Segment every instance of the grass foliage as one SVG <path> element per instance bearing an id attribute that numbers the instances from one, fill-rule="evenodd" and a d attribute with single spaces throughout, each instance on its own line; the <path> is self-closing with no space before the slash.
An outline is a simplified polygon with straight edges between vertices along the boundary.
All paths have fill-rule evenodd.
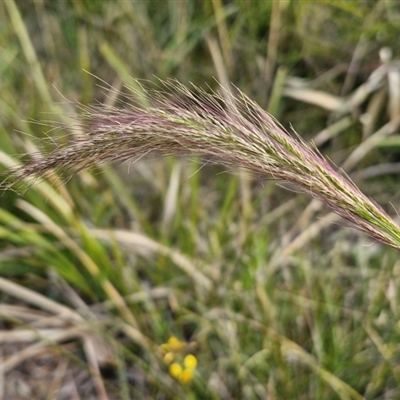
<path id="1" fill-rule="evenodd" d="M 266 177 L 230 167 L 214 166 L 195 158 L 162 158 L 150 154 L 113 167 L 101 164 L 72 177 L 57 170 L 18 190 L 3 190 L 0 208 L 0 346 L 1 352 L 0 397 L 20 399 L 46 398 L 125 399 L 135 398 L 180 399 L 379 399 L 400 397 L 399 342 L 400 296 L 398 292 L 400 269 L 397 251 L 360 234 L 317 200 L 281 188 Z M 75 123 L 96 102 L 119 109 L 128 96 L 146 109 L 150 102 L 135 79 L 176 78 L 181 82 L 219 91 L 215 78 L 226 88 L 232 83 L 288 127 L 292 124 L 305 141 L 313 141 L 320 151 L 352 177 L 363 192 L 380 204 L 397 221 L 400 91 L 398 20 L 400 9 L 395 2 L 326 2 L 169 1 L 161 8 L 158 2 L 71 1 L 31 2 L 9 0 L 0 4 L 0 14 L 6 23 L 0 24 L 0 163 L 4 172 L 49 152 L 55 139 L 64 146 L 84 134 Z M 111 85 L 106 91 L 92 73 Z"/>

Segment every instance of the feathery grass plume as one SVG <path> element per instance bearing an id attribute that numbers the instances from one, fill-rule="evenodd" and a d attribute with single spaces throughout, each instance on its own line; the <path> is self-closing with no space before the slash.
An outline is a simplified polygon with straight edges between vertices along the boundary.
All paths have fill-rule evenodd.
<path id="1" fill-rule="evenodd" d="M 75 136 L 70 143 L 59 145 L 49 156 L 36 158 L 11 172 L 11 184 L 32 177 L 38 177 L 54 169 L 63 171 L 71 169 L 75 172 L 94 165 L 107 162 L 120 162 L 132 157 L 149 154 L 164 155 L 194 154 L 232 168 L 245 168 L 259 175 L 269 175 L 276 179 L 286 181 L 301 191 L 323 202 L 332 210 L 378 241 L 400 250 L 400 229 L 383 209 L 362 193 L 350 179 L 338 173 L 320 153 L 306 144 L 300 137 L 293 137 L 275 120 L 247 96 L 238 90 L 236 96 L 223 89 L 223 96 L 216 93 L 209 94 L 194 86 L 190 89 L 174 80 L 160 81 L 164 88 L 177 94 L 174 99 L 163 91 L 149 90 L 145 92 L 151 102 L 151 106 L 140 107 L 138 103 L 120 108 L 97 106 L 80 106 L 82 113 L 78 129 L 86 134 Z M 130 102 L 134 99 L 127 96 Z"/>

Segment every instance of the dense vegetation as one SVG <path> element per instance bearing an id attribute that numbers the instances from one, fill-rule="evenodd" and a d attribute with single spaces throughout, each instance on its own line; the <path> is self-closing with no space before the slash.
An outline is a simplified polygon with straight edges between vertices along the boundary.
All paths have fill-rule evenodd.
<path id="1" fill-rule="evenodd" d="M 33 183 L 2 191 L 0 214 L 1 377 L 0 397 L 18 399 L 54 398 L 115 399 L 146 398 L 169 399 L 338 399 L 379 399 L 400 397 L 399 343 L 400 333 L 398 318 L 400 311 L 398 252 L 360 234 L 316 200 L 281 187 L 273 180 L 191 158 L 163 158 L 147 155 L 114 166 L 99 165 L 71 177 L 65 172 L 56 171 Z M 80 0 L 43 2 L 8 0 L 0 5 L 0 164 L 6 179 L 9 168 L 48 152 L 56 139 L 67 144 L 77 133 L 75 123 L 87 105 L 102 103 L 117 107 L 126 106 L 126 97 L 141 91 L 137 81 L 175 78 L 187 85 L 192 82 L 208 91 L 232 83 L 274 116 L 290 131 L 292 127 L 351 177 L 366 195 L 373 198 L 397 221 L 398 203 L 400 92 L 399 42 L 400 8 L 396 1 L 165 1 L 91 1 Z"/>

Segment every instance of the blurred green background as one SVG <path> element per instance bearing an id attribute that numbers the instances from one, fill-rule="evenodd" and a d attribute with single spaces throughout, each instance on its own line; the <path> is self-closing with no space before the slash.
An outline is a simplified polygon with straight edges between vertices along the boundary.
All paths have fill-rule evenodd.
<path id="1" fill-rule="evenodd" d="M 170 159 L 147 158 L 117 166 L 96 167 L 71 178 L 54 173 L 20 191 L 3 190 L 0 206 L 0 350 L 1 356 L 0 399 L 400 399 L 399 259 L 397 252 L 375 243 L 351 229 L 317 202 L 284 189 L 271 180 L 189 159 Z M 79 118 L 79 104 L 104 103 L 121 107 L 120 94 L 137 85 L 136 80 L 175 78 L 183 83 L 218 89 L 218 83 L 236 85 L 289 128 L 293 129 L 354 178 L 357 185 L 396 218 L 400 202 L 398 183 L 400 144 L 397 127 L 400 113 L 400 3 L 396 1 L 284 1 L 221 1 L 4 0 L 0 5 L 0 162 L 2 171 L 52 148 L 52 139 L 67 140 L 75 135 L 69 124 Z M 186 368 L 184 357 L 189 354 L 196 356 L 197 368 Z M 172 362 L 181 366 L 189 375 L 173 374 Z M 102 89 L 108 84 L 117 89 L 113 94 Z M 64 129 L 51 129 L 65 123 Z"/>

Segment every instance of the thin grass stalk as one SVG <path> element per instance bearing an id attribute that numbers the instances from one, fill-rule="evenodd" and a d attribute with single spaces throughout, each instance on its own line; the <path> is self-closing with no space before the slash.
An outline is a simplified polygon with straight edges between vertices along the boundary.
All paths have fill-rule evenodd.
<path id="1" fill-rule="evenodd" d="M 60 144 L 47 156 L 39 156 L 9 172 L 9 181 L 11 185 L 28 178 L 39 177 L 52 170 L 74 172 L 106 162 L 121 162 L 128 159 L 145 155 L 197 155 L 204 159 L 233 168 L 246 169 L 259 176 L 268 176 L 288 183 L 297 189 L 323 202 L 333 211 L 362 231 L 383 244 L 400 249 L 400 229 L 383 209 L 361 192 L 348 177 L 340 173 L 314 148 L 305 143 L 300 137 L 290 135 L 277 121 L 239 90 L 235 96 L 222 88 L 223 96 L 214 92 L 210 94 L 194 86 L 190 89 L 174 80 L 160 81 L 164 91 L 144 90 L 125 97 L 125 102 L 122 107 L 86 106 L 78 105 L 82 112 L 78 125 L 67 127 L 86 134 L 75 135 L 68 144 Z M 141 106 L 138 98 L 144 95 L 152 102 L 150 106 Z M 171 97 L 165 91 L 173 91 L 175 95 Z"/>

